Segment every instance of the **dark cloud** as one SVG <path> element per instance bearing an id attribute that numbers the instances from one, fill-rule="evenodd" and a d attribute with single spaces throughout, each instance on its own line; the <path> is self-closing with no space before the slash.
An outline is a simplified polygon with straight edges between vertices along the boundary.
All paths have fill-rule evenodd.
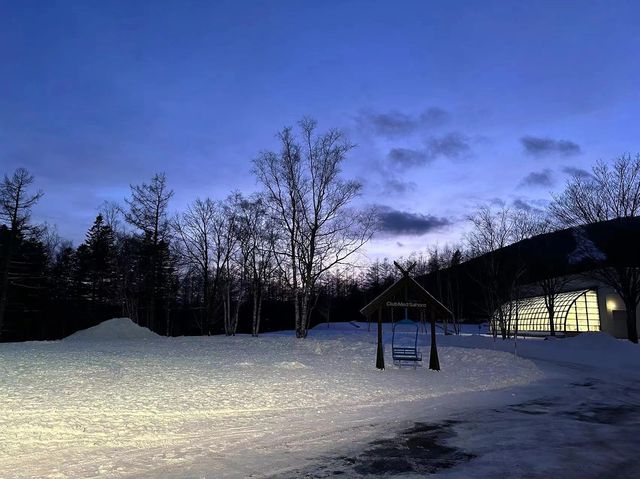
<path id="1" fill-rule="evenodd" d="M 436 107 L 431 107 L 421 113 L 419 117 L 419 121 L 422 126 L 429 127 L 437 127 L 441 126 L 445 124 L 449 121 L 450 117 L 449 113 L 443 109 Z"/>
<path id="2" fill-rule="evenodd" d="M 554 183 L 552 171 L 549 169 L 545 169 L 539 172 L 532 172 L 525 176 L 521 182 L 519 186 L 550 186 Z"/>
<path id="3" fill-rule="evenodd" d="M 469 139 L 460 133 L 452 132 L 440 137 L 433 137 L 428 140 L 428 149 L 432 157 L 444 156 L 450 159 L 454 159 L 462 157 L 470 153 L 471 148 Z"/>
<path id="4" fill-rule="evenodd" d="M 562 169 L 562 172 L 571 176 L 586 177 L 584 178 L 593 176 L 590 172 L 584 169 L 576 167 L 571 166 L 567 166 Z"/>
<path id="5" fill-rule="evenodd" d="M 395 110 L 390 111 L 386 113 L 377 113 L 369 111 L 362 111 L 356 118 L 357 123 L 363 128 L 372 132 L 377 135 L 389 138 L 395 138 L 409 135 L 421 129 L 440 127 L 448 121 L 450 116 L 448 112 L 440 108 L 434 107 L 425 110 L 416 116 Z"/>
<path id="6" fill-rule="evenodd" d="M 381 114 L 370 114 L 365 116 L 365 120 L 373 131 L 375 133 L 384 136 L 393 137 L 405 135 L 410 133 L 416 129 L 417 125 L 416 119 L 398 111 L 392 111 L 392 112 Z"/>
<path id="7" fill-rule="evenodd" d="M 547 156 L 554 155 L 569 156 L 576 155 L 581 153 L 581 149 L 579 145 L 569 140 L 557 140 L 548 138 L 529 136 L 523 136 L 520 140 L 527 154 L 535 156 Z"/>
<path id="8" fill-rule="evenodd" d="M 470 140 L 465 136 L 457 132 L 453 132 L 442 136 L 428 138 L 423 149 L 397 148 L 391 149 L 388 154 L 388 158 L 393 165 L 404 168 L 409 168 L 423 166 L 431 162 L 440 157 L 445 157 L 449 159 L 456 159 L 464 157 L 471 153 L 471 149 Z"/>
<path id="9" fill-rule="evenodd" d="M 396 234 L 417 235 L 422 235 L 439 229 L 452 223 L 450 219 L 437 217 L 433 215 L 428 215 L 397 210 L 387 206 L 378 206 L 379 226 L 379 230 L 383 233 L 392 235 Z"/>
<path id="10" fill-rule="evenodd" d="M 516 198 L 512 203 L 512 207 L 518 210 L 538 214 L 543 214 L 548 203 L 547 200 L 541 200 Z"/>
<path id="11" fill-rule="evenodd" d="M 395 165 L 406 168 L 421 166 L 433 161 L 434 157 L 429 154 L 427 150 L 418 150 L 403 148 L 394 148 L 389 151 L 388 158 Z"/>
<path id="12" fill-rule="evenodd" d="M 393 176 L 389 175 L 384 178 L 384 192 L 390 194 L 403 194 L 407 192 L 415 190 L 417 185 L 413 182 L 409 181 L 405 181 Z"/>
<path id="13" fill-rule="evenodd" d="M 513 207 L 516 209 L 526 211 L 532 211 L 533 207 L 523 200 L 521 199 L 517 199 L 513 201 Z"/>

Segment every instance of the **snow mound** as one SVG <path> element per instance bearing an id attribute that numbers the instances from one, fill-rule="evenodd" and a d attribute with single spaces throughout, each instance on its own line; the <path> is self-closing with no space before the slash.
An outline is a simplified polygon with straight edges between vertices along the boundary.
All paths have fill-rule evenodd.
<path id="1" fill-rule="evenodd" d="M 123 340 L 139 340 L 159 338 L 160 336 L 148 329 L 135 324 L 130 318 L 114 318 L 103 322 L 93 327 L 79 331 L 65 338 L 65 340 L 98 341 Z"/>
<path id="2" fill-rule="evenodd" d="M 618 339 L 604 332 L 583 333 L 571 338 L 566 338 L 553 342 L 548 349 L 551 357 L 560 360 L 617 370 L 628 370 L 637 371 L 640 367 L 640 347 L 626 340 Z"/>
<path id="3" fill-rule="evenodd" d="M 599 347 L 614 348 L 618 349 L 627 345 L 633 345 L 625 340 L 619 340 L 607 333 L 603 332 L 586 332 L 572 337 L 560 339 L 562 341 L 564 341 L 574 347 L 586 348 L 591 347 Z"/>

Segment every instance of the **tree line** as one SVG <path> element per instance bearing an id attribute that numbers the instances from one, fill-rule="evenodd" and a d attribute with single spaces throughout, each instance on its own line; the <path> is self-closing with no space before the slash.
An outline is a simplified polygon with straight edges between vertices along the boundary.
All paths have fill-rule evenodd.
<path id="1" fill-rule="evenodd" d="M 279 150 L 261 152 L 253 162 L 253 172 L 263 190 L 248 196 L 235 191 L 223 199 L 197 198 L 182 211 L 169 215 L 173 193 L 164 174 L 155 174 L 149 182 L 131 186 L 129 195 L 121 204 L 103 203 L 83 242 L 76 248 L 58 236 L 54 227 L 31 224 L 31 210 L 44 194 L 34 190 L 34 178 L 25 168 L 5 176 L 0 188 L 0 248 L 0 340 L 55 339 L 113 316 L 123 316 L 164 335 L 259 333 L 264 330 L 294 328 L 297 337 L 305 337 L 313 321 L 332 321 L 337 311 L 341 317 L 357 317 L 357 310 L 391 284 L 398 274 L 388 258 L 361 263 L 357 255 L 376 230 L 376 210 L 352 206 L 362 187 L 358 182 L 342 179 L 341 168 L 353 146 L 339 129 L 319 133 L 315 121 L 304 118 L 297 129 L 285 128 L 277 134 Z M 414 275 L 431 277 L 432 293 L 452 310 L 455 320 L 465 319 L 464 297 L 469 294 L 469 280 L 482 293 L 477 305 L 485 318 L 493 318 L 493 331 L 505 338 L 512 332 L 511 317 L 500 307 L 523 295 L 522 279 L 530 265 L 499 253 L 504 247 L 546 232 L 617 218 L 637 216 L 640 209 L 640 158 L 625 155 L 610 163 L 598 162 L 590 173 L 577 171 L 544 209 L 479 206 L 468 218 L 471 227 L 457 245 L 432 246 L 399 261 L 415 263 Z M 640 301 L 640 270 L 634 262 L 613 264 L 591 259 L 595 265 L 591 273 L 618 292 L 627 306 L 629 339 L 637 341 L 635 309 Z M 562 270 L 551 263 L 537 283 L 549 312 L 551 334 L 555 334 L 555 300 L 568 282 Z M 459 266 L 474 257 L 482 266 L 462 276 Z M 457 330 L 457 320 L 444 326 Z"/>
<path id="2" fill-rule="evenodd" d="M 353 207 L 353 200 L 360 195 L 361 184 L 343 179 L 340 171 L 352 145 L 339 129 L 320 133 L 314 120 L 302 119 L 298 129 L 284 128 L 278 135 L 280 150 L 261 152 L 253 163 L 253 171 L 264 190 L 248 196 L 234 191 L 224 200 L 196 199 L 181 212 L 170 216 L 169 209 L 173 193 L 163 172 L 154 175 L 149 182 L 131 186 L 129 195 L 122 204 L 104 203 L 82 244 L 76 248 L 58 236 L 54 228 L 31 225 L 30 214 L 43 192 L 33 192 L 34 177 L 22 167 L 4 178 L 0 191 L 1 210 L 0 245 L 2 249 L 0 312 L 0 339 L 57 338 L 110 317 L 123 316 L 164 335 L 225 333 L 233 336 L 239 329 L 257 336 L 264 327 L 265 309 L 271 318 L 269 329 L 288 327 L 292 315 L 297 337 L 306 337 L 313 313 L 322 314 L 328 296 L 335 300 L 346 288 L 340 285 L 355 257 L 373 233 L 375 214 Z"/>

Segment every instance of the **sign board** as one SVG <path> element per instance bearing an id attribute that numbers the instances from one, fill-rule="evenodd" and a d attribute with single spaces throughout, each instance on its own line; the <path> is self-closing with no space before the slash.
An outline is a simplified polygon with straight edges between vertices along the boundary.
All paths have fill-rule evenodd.
<path id="1" fill-rule="evenodd" d="M 391 307 L 402 307 L 423 308 L 427 308 L 427 304 L 425 303 L 413 302 L 397 302 L 387 301 L 386 306 Z"/>

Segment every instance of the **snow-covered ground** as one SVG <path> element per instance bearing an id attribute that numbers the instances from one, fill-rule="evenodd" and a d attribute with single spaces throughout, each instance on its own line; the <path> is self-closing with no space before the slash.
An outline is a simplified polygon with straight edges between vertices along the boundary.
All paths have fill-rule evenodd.
<path id="1" fill-rule="evenodd" d="M 342 323 L 314 328 L 307 340 L 295 340 L 289 333 L 260 336 L 162 338 L 124 319 L 115 319 L 61 341 L 0 344 L 0 478 L 160 477 L 164 478 L 277 476 L 297 465 L 311 464 L 316 457 L 364 443 L 414 420 L 443 421 L 448 415 L 497 407 L 536 396 L 535 385 L 554 380 L 557 363 L 565 368 L 575 360 L 578 368 L 617 368 L 622 364 L 630 376 L 640 369 L 638 347 L 599 335 L 558 341 L 527 340 L 517 342 L 518 357 L 513 354 L 514 344 L 477 336 L 439 336 L 441 373 L 422 368 L 394 368 L 387 356 L 388 368 L 382 372 L 375 369 L 375 328 L 362 323 Z M 420 334 L 420 342 L 428 359 L 428 335 Z M 522 356 L 546 359 L 537 362 Z"/>

